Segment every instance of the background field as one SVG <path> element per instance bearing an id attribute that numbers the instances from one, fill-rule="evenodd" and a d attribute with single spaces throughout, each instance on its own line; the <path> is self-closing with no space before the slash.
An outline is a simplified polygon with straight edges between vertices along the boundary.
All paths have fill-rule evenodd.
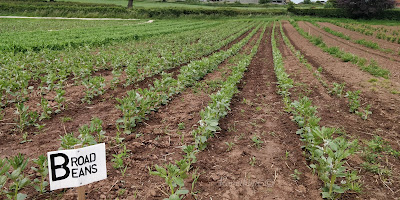
<path id="1" fill-rule="evenodd" d="M 0 12 L 40 16 L 97 17 L 101 16 L 131 18 L 141 16 L 139 20 L 109 20 L 99 21 L 43 19 L 0 19 L 0 199 L 27 195 L 26 199 L 76 199 L 76 191 L 72 189 L 50 191 L 44 181 L 48 180 L 45 163 L 35 159 L 50 151 L 74 148 L 75 144 L 89 145 L 105 142 L 108 179 L 86 186 L 87 199 L 165 199 L 172 194 L 186 200 L 203 199 L 395 199 L 400 196 L 400 59 L 400 22 L 387 20 L 358 20 L 342 18 L 322 18 L 289 14 L 282 7 L 270 9 L 251 7 L 229 8 L 143 1 L 133 3 L 143 8 L 124 9 L 124 1 L 95 1 L 102 4 L 79 4 L 68 2 L 47 3 L 38 1 L 34 3 L 0 2 L 0 6 L 11 8 Z M 171 179 L 161 178 L 168 168 Z M 321 9 L 310 9 L 306 11 L 319 13 Z"/>

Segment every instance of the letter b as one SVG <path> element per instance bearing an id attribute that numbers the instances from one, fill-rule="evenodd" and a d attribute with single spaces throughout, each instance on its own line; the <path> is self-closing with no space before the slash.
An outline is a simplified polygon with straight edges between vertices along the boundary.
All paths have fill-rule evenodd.
<path id="1" fill-rule="evenodd" d="M 62 153 L 58 153 L 56 154 L 51 154 L 50 157 L 50 164 L 52 177 L 52 181 L 56 181 L 60 180 L 65 179 L 69 176 L 70 172 L 69 168 L 67 166 L 69 162 L 69 160 L 68 156 Z M 64 163 L 60 165 L 55 165 L 55 159 L 56 157 L 60 157 L 64 158 Z M 58 177 L 56 175 L 56 169 L 58 169 L 61 168 L 65 170 L 65 175 Z"/>

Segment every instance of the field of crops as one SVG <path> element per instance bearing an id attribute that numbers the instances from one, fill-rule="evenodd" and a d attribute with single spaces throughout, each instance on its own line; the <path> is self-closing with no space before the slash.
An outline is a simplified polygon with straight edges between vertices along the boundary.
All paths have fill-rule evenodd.
<path id="1" fill-rule="evenodd" d="M 98 143 L 106 143 L 107 171 L 108 179 L 86 186 L 86 199 L 342 199 L 398 199 L 400 195 L 400 30 L 398 26 L 378 25 L 328 19 L 285 17 L 263 18 L 259 17 L 210 20 L 156 20 L 152 23 L 144 23 L 148 20 L 126 21 L 96 21 L 25 19 L 0 19 L 0 199 L 76 199 L 76 189 L 49 190 L 46 153 L 60 149 L 72 149 L 78 144 L 89 146 Z"/>

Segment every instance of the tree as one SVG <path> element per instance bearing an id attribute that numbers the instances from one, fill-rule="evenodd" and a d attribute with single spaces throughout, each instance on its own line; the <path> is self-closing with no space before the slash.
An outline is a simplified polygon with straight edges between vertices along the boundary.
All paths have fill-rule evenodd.
<path id="1" fill-rule="evenodd" d="M 357 18 L 364 17 L 368 18 L 373 16 L 374 15 L 378 14 L 387 9 L 394 8 L 395 4 L 395 0 L 337 0 L 337 6 L 344 9 L 348 11 L 352 16 Z"/>
<path id="2" fill-rule="evenodd" d="M 325 3 L 324 8 L 336 8 L 337 6 L 337 0 L 329 0 Z"/>
<path id="3" fill-rule="evenodd" d="M 128 4 L 127 8 L 132 8 L 133 6 L 133 0 L 128 0 Z"/>
<path id="4" fill-rule="evenodd" d="M 326 2 L 332 4 L 333 7 L 337 7 L 337 0 L 329 0 Z"/>
<path id="5" fill-rule="evenodd" d="M 307 4 L 311 4 L 311 0 L 304 0 L 304 2 L 302 3 Z"/>
<path id="6" fill-rule="evenodd" d="M 288 4 L 287 11 L 289 12 L 293 12 L 295 9 L 295 5 L 291 0 Z"/>

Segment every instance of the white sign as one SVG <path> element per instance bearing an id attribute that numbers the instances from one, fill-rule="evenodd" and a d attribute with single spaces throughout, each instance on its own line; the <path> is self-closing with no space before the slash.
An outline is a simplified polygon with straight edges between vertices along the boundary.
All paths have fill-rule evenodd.
<path id="1" fill-rule="evenodd" d="M 105 144 L 101 142 L 101 144 L 94 145 L 78 149 L 55 151 L 47 153 L 48 161 L 49 175 L 50 185 L 50 189 L 53 190 L 64 188 L 77 187 L 81 186 L 107 178 Z"/>

